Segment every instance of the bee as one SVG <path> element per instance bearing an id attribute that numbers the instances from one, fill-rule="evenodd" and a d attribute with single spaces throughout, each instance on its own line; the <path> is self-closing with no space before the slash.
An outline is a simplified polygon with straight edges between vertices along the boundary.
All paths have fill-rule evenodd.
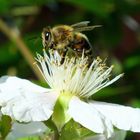
<path id="1" fill-rule="evenodd" d="M 93 52 L 93 49 L 91 44 L 88 39 L 86 35 L 81 32 L 85 31 L 89 31 L 92 30 L 97 27 L 101 27 L 99 26 L 101 25 L 89 26 L 88 27 L 89 21 L 85 21 L 70 25 L 59 25 L 55 26 L 52 28 L 48 26 L 48 27 L 43 28 L 42 35 L 42 43 L 45 49 L 48 49 L 57 50 L 59 54 L 64 58 L 67 53 L 73 56 L 73 55 L 77 57 L 82 55 L 83 51 L 86 56 L 92 56 Z"/>

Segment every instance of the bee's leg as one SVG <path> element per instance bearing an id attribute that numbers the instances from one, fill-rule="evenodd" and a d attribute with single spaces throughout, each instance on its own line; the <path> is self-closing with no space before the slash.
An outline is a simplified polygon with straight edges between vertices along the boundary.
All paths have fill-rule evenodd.
<path id="1" fill-rule="evenodd" d="M 63 64 L 68 50 L 66 47 L 65 50 L 64 48 L 62 52 L 61 53 L 62 60 L 61 58 L 61 64 Z"/>

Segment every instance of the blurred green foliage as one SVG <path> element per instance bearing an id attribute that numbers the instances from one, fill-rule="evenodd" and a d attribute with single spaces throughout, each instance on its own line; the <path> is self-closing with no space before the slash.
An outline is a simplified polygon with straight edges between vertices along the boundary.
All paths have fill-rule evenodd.
<path id="1" fill-rule="evenodd" d="M 34 58 L 37 52 L 42 54 L 41 32 L 43 27 L 48 26 L 53 26 L 57 24 L 67 24 L 71 25 L 77 22 L 89 20 L 93 24 L 98 24 L 103 26 L 90 32 L 85 33 L 88 37 L 95 50 L 95 54 L 100 55 L 100 57 L 104 59 L 107 58 L 108 65 L 115 64 L 114 73 L 115 76 L 118 73 L 125 73 L 123 78 L 116 83 L 112 86 L 102 90 L 97 93 L 93 99 L 103 100 L 111 102 L 126 104 L 130 104 L 136 107 L 140 107 L 140 49 L 140 1 L 138 0 L 80 0 L 0 0 L 0 20 L 3 20 L 8 27 L 12 29 L 17 29 L 21 33 L 22 39 L 26 46 L 32 53 Z M 15 75 L 36 81 L 37 79 L 36 75 L 34 74 L 25 58 L 27 58 L 19 50 L 15 42 L 10 41 L 9 37 L 5 36 L 5 34 L 2 30 L 0 33 L 0 75 Z M 1 121 L 0 126 L 1 134 L 3 138 L 6 136 L 10 129 L 10 125 L 3 124 L 6 122 Z M 137 139 L 136 138 L 135 134 L 127 136 L 127 140 Z M 47 86 L 47 84 L 37 81 L 37 83 Z M 36 136 L 35 138 L 29 138 L 30 139 L 37 140 Z M 140 134 L 137 138 L 140 139 Z M 2 120 L 7 118 L 3 117 Z M 27 139 L 27 138 L 23 138 L 22 140 Z M 63 130 L 66 131 L 67 129 Z"/>

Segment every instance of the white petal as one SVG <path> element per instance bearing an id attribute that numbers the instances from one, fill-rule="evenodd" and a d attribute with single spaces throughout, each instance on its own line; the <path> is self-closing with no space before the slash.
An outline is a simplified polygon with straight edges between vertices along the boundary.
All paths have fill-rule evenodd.
<path id="1" fill-rule="evenodd" d="M 14 119 L 15 119 L 21 122 L 24 121 L 24 122 L 35 121 L 41 121 L 49 119 L 53 112 L 53 107 L 58 96 L 58 95 L 52 92 L 48 89 L 43 88 L 34 84 L 27 80 L 22 79 L 15 77 L 2 77 L 0 80 L 0 104 L 2 107 L 1 109 L 2 113 L 10 116 Z"/>
<path id="2" fill-rule="evenodd" d="M 4 76 L 0 78 L 0 91 L 4 91 L 6 90 L 7 92 L 7 89 L 12 90 L 19 89 L 19 88 L 23 88 L 29 91 L 40 92 L 46 91 L 47 89 L 34 84 L 27 80 L 18 78 L 19 77 L 11 76 Z M 21 86 L 22 84 L 22 87 Z"/>
<path id="3" fill-rule="evenodd" d="M 46 132 L 48 131 L 48 129 L 45 125 L 44 123 L 40 122 L 34 122 L 28 123 L 22 124 L 24 123 L 19 123 L 15 122 L 12 127 L 12 130 L 11 131 L 6 138 L 6 140 L 15 140 L 25 137 L 28 137 L 32 135 L 41 135 Z M 13 139 L 12 138 L 13 136 Z"/>
<path id="4" fill-rule="evenodd" d="M 103 133 L 104 131 L 104 125 L 102 121 L 101 116 L 96 109 L 95 109 L 86 103 L 82 101 L 76 97 L 73 97 L 70 102 L 69 105 L 69 109 L 68 111 L 71 116 L 74 120 L 90 130 L 95 132 L 98 133 Z"/>
<path id="5" fill-rule="evenodd" d="M 36 93 L 45 92 L 49 90 L 47 89 L 34 84 L 27 80 L 18 78 L 13 76 L 4 76 L 0 78 L 0 105 L 5 104 L 5 102 L 6 102 L 16 96 L 18 96 L 25 92 L 27 93 L 28 91 L 28 93 L 32 92 Z M 20 93 L 19 91 L 20 89 Z"/>
<path id="6" fill-rule="evenodd" d="M 108 139 L 104 136 L 106 135 L 100 134 L 99 136 L 99 134 L 94 136 L 90 136 L 84 139 L 87 140 L 124 140 L 126 136 L 126 132 L 121 130 L 122 131 L 115 131 L 112 136 Z"/>
<path id="7" fill-rule="evenodd" d="M 107 103 L 101 102 L 95 102 L 95 101 L 91 103 L 91 106 L 95 108 L 102 114 L 106 117 L 105 118 L 110 120 L 114 126 L 120 129 L 126 130 L 130 130 L 136 132 L 140 132 L 140 109 L 136 108 L 129 107 L 120 105 Z"/>

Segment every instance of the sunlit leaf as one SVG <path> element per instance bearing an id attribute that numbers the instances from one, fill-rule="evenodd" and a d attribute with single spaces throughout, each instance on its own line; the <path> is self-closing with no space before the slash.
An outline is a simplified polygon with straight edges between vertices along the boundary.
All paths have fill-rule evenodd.
<path id="1" fill-rule="evenodd" d="M 77 140 L 82 139 L 91 135 L 94 135 L 94 133 L 87 129 L 83 127 L 77 123 L 72 120 L 70 121 L 66 124 L 62 130 L 61 137 L 60 135 L 60 140 Z"/>
<path id="2" fill-rule="evenodd" d="M 16 139 L 19 140 L 39 140 L 41 139 L 37 136 L 29 136 L 31 137 L 27 137 Z"/>

